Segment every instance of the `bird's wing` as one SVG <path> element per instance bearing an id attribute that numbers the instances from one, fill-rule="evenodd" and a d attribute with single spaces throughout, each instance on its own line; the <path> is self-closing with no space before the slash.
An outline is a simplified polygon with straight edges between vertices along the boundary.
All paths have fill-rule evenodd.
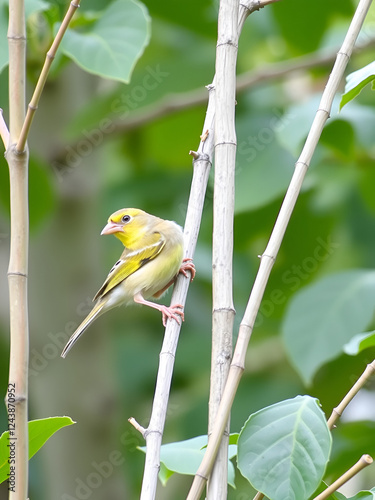
<path id="1" fill-rule="evenodd" d="M 104 296 L 112 289 L 138 270 L 148 262 L 154 259 L 162 250 L 165 244 L 165 240 L 161 234 L 156 232 L 148 236 L 147 241 L 142 248 L 131 250 L 126 248 L 120 258 L 112 268 L 109 273 L 105 282 L 95 296 L 94 300 Z"/>

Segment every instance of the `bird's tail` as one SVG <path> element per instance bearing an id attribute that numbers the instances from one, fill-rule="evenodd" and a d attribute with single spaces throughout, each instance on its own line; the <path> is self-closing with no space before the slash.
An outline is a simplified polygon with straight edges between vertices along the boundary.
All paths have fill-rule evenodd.
<path id="1" fill-rule="evenodd" d="M 78 339 L 95 319 L 101 315 L 105 311 L 104 305 L 105 307 L 106 301 L 101 299 L 93 308 L 91 311 L 78 327 L 72 335 L 68 341 L 61 354 L 62 359 L 63 357 L 64 359 L 72 347 Z"/>

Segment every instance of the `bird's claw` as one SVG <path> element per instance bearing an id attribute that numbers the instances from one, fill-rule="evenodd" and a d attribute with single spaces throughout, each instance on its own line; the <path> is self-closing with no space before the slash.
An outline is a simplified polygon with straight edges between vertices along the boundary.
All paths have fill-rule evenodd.
<path id="1" fill-rule="evenodd" d="M 175 319 L 178 324 L 180 325 L 180 319 L 184 322 L 184 318 L 183 305 L 179 304 L 175 304 L 175 305 L 169 307 L 165 306 L 162 306 L 161 313 L 162 311 L 162 318 L 163 326 L 166 327 L 167 321 L 169 319 Z"/>
<path id="2" fill-rule="evenodd" d="M 185 277 L 189 278 L 189 276 L 187 272 L 188 270 L 190 273 L 190 281 L 194 281 L 193 280 L 196 274 L 196 269 L 192 259 L 190 258 L 184 258 L 180 269 L 179 272 L 183 274 Z"/>

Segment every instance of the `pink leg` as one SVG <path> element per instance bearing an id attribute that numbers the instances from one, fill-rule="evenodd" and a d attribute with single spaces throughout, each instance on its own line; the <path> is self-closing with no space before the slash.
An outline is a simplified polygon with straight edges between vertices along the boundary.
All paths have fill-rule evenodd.
<path id="1" fill-rule="evenodd" d="M 183 306 L 180 304 L 176 304 L 170 307 L 145 300 L 140 292 L 134 296 L 134 302 L 151 307 L 158 310 L 162 313 L 162 321 L 165 328 L 168 319 L 172 318 L 176 320 L 179 325 L 180 323 L 180 319 L 184 322 L 184 317 Z"/>
<path id="2" fill-rule="evenodd" d="M 195 266 L 191 258 L 184 258 L 182 262 L 181 268 L 180 268 L 179 272 L 183 274 L 185 277 L 189 277 L 187 273 L 187 271 L 190 271 L 191 275 L 191 280 L 192 282 L 196 274 L 196 271 Z"/>

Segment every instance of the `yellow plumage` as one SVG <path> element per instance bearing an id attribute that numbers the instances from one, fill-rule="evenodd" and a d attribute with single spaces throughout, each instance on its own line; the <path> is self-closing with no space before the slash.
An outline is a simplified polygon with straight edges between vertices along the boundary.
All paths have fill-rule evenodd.
<path id="1" fill-rule="evenodd" d="M 61 355 L 64 358 L 80 336 L 95 319 L 108 310 L 119 305 L 125 305 L 135 302 L 155 308 L 162 312 L 164 326 L 168 318 L 172 318 L 178 321 L 184 318 L 182 305 L 178 304 L 169 307 L 150 302 L 148 298 L 161 296 L 164 292 L 175 280 L 180 271 L 187 277 L 189 270 L 192 280 L 195 274 L 195 269 L 191 259 L 183 259 L 183 237 L 182 228 L 174 222 L 161 219 L 136 208 L 129 208 L 120 210 L 111 215 L 101 234 L 114 234 L 123 244 L 125 248 L 120 258 L 110 271 L 104 283 L 93 299 L 97 302 L 92 310 L 70 338 Z"/>

